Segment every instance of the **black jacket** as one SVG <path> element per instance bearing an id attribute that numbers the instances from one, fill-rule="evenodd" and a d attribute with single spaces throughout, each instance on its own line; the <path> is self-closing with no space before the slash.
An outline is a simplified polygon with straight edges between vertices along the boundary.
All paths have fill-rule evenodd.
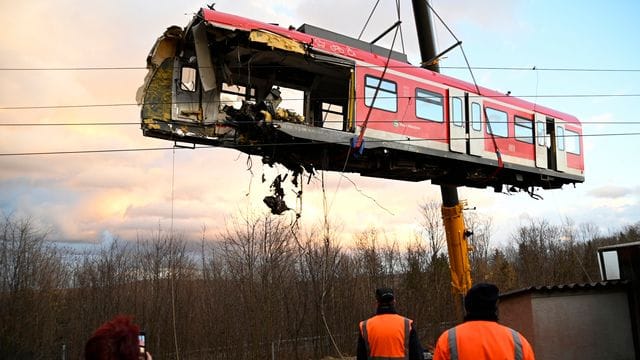
<path id="1" fill-rule="evenodd" d="M 424 352 L 419 340 L 416 332 L 416 328 L 413 322 L 411 328 L 409 335 L 409 360 L 423 360 L 424 356 L 423 357 Z M 359 338 L 358 336 L 357 353 L 357 360 L 368 360 L 368 355 L 365 343 L 365 341 L 359 328 L 358 327 Z M 398 314 L 393 305 L 386 305 L 382 304 L 384 305 L 379 305 L 376 311 L 376 315 L 385 314 Z"/>

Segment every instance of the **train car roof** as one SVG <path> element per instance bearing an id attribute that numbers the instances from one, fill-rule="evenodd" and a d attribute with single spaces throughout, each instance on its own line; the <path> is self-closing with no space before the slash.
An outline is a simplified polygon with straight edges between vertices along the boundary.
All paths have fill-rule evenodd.
<path id="1" fill-rule="evenodd" d="M 214 10 L 202 8 L 200 16 L 206 21 L 216 26 L 233 30 L 237 29 L 246 31 L 257 30 L 262 30 L 281 35 L 302 43 L 316 50 L 347 58 L 361 61 L 372 65 L 384 67 L 387 62 L 387 57 L 358 48 L 348 46 L 344 44 L 298 31 L 294 27 L 284 28 L 280 26 Z M 464 90 L 470 93 L 484 96 L 525 109 L 536 112 L 571 123 L 580 124 L 579 120 L 575 116 L 565 113 L 515 97 L 510 96 L 481 86 L 477 88 L 474 84 L 416 66 L 406 66 L 410 64 L 392 59 L 388 59 L 388 67 L 393 68 L 400 68 L 402 72 Z"/>

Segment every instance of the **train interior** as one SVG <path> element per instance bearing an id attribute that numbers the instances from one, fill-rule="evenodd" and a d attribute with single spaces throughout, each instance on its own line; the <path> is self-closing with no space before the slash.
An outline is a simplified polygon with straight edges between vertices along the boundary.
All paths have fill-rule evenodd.
<path id="1" fill-rule="evenodd" d="M 187 37 L 183 51 L 181 73 L 181 87 L 175 92 L 181 96 L 198 96 L 196 74 L 200 76 L 202 84 L 215 81 L 215 90 L 220 92 L 219 118 L 227 119 L 240 116 L 259 121 L 273 119 L 339 130 L 353 130 L 348 123 L 349 93 L 354 63 L 343 59 L 308 51 L 294 41 L 275 34 L 261 31 L 234 31 L 218 27 L 207 26 L 206 36 L 198 36 L 199 27 L 192 27 L 193 40 Z M 188 61 L 195 56 L 199 68 L 191 66 Z M 214 71 L 203 70 L 210 66 Z M 208 49 L 199 51 L 199 47 Z M 208 50 L 209 56 L 203 55 Z"/>

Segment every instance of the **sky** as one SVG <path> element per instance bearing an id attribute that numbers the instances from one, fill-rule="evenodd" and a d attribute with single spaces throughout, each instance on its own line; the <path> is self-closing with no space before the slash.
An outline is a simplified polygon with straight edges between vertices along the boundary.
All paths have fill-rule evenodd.
<path id="1" fill-rule="evenodd" d="M 261 199 L 269 193 L 268 183 L 260 182 L 263 172 L 269 179 L 283 171 L 262 166 L 261 161 L 229 149 L 172 150 L 170 142 L 143 137 L 139 125 L 140 109 L 135 103 L 135 91 L 144 82 L 146 57 L 156 39 L 170 25 L 185 26 L 204 3 L 193 1 L 125 1 L 97 2 L 73 0 L 12 2 L 0 0 L 0 78 L 0 212 L 30 218 L 49 232 L 49 239 L 67 243 L 99 244 L 117 237 L 128 240 L 171 228 L 192 240 L 213 239 L 238 216 L 268 213 Z M 462 44 L 478 85 L 505 92 L 574 115 L 583 122 L 586 182 L 558 190 L 541 191 L 544 200 L 535 200 L 524 194 L 507 195 L 488 189 L 459 188 L 459 194 L 478 215 L 492 220 L 492 245 L 509 244 L 515 229 L 534 220 L 546 220 L 557 226 L 566 218 L 577 224 L 593 224 L 605 235 L 640 221 L 640 168 L 636 165 L 640 144 L 640 122 L 637 109 L 640 91 L 640 43 L 635 38 L 640 32 L 640 1 L 568 1 L 492 0 L 484 1 L 434 0 L 430 3 Z M 420 223 L 420 204 L 440 200 L 440 188 L 426 181 L 417 183 L 369 178 L 325 172 L 323 194 L 320 174 L 304 187 L 300 224 L 308 229 L 321 223 L 325 214 L 338 229 L 344 245 L 349 246 L 356 234 L 374 227 L 390 239 L 402 242 L 411 240 Z M 283 26 L 307 23 L 357 38 L 361 32 L 375 1 L 297 0 L 255 1 L 217 0 L 215 9 Z M 381 0 L 362 38 L 370 41 L 396 21 L 395 1 Z M 411 63 L 420 62 L 410 2 L 402 0 L 401 13 L 404 47 Z M 459 47 L 440 62 L 442 73 L 472 81 Z M 437 47 L 442 50 L 456 42 L 449 32 L 436 20 Z M 286 189 L 289 206 L 295 205 L 292 189 Z M 535 68 L 539 70 L 504 70 L 504 68 Z M 293 212 L 283 215 L 292 221 Z M 387 37 L 381 43 L 390 46 Z"/>

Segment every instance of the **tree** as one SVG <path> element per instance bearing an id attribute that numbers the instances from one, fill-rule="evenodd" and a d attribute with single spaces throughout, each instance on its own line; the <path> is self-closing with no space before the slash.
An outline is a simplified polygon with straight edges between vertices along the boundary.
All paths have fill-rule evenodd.
<path id="1" fill-rule="evenodd" d="M 0 221 L 0 358 L 35 357 L 39 354 L 56 351 L 62 336 L 62 331 L 58 325 L 62 316 L 63 295 L 60 290 L 68 286 L 68 276 L 60 250 L 47 240 L 47 232 L 38 227 L 31 218 L 17 219 L 10 215 L 3 215 Z"/>
<path id="2" fill-rule="evenodd" d="M 491 247 L 492 218 L 481 216 L 475 213 L 465 213 L 465 227 L 473 234 L 468 237 L 469 246 L 470 250 L 469 257 L 471 269 L 471 275 L 475 282 L 487 280 L 489 273 L 488 265 Z"/>

